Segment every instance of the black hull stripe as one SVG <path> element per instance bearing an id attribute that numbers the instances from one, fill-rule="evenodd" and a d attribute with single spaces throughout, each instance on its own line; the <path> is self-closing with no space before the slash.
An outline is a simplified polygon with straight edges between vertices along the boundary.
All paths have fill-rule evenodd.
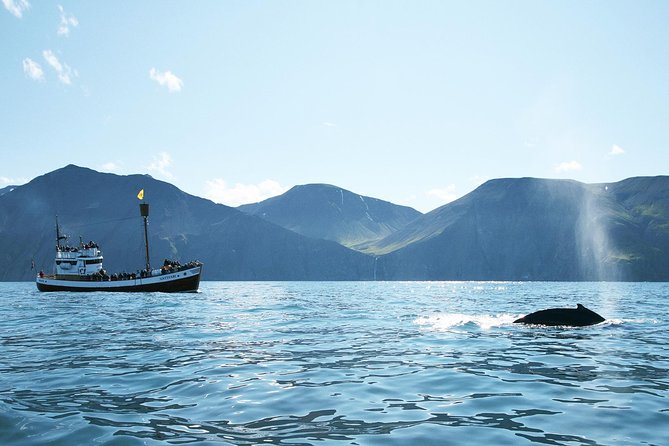
<path id="1" fill-rule="evenodd" d="M 39 291 L 50 292 L 58 291 L 81 292 L 96 292 L 100 291 L 109 292 L 164 292 L 168 293 L 175 292 L 195 292 L 199 289 L 200 273 L 168 281 L 145 284 L 130 285 L 124 286 L 123 285 L 110 287 L 109 286 L 103 287 L 90 286 L 84 287 L 73 287 L 65 285 L 56 285 L 37 282 L 37 287 Z"/>

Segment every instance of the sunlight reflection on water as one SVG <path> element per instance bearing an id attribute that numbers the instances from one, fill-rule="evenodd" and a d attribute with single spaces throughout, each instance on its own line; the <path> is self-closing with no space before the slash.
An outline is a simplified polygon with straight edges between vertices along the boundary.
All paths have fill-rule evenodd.
<path id="1" fill-rule="evenodd" d="M 662 444 L 668 433 L 657 427 L 669 425 L 669 350 L 666 299 L 669 294 L 668 284 L 442 282 L 395 283 L 204 283 L 198 295 L 125 294 L 83 295 L 36 293 L 30 284 L 0 284 L 0 444 L 145 444 L 200 443 L 245 445 L 258 444 L 457 444 L 477 442 L 496 444 Z M 517 326 L 512 322 L 521 314 L 551 306 L 573 306 L 577 301 L 596 310 L 609 320 L 596 326 L 571 329 Z"/>

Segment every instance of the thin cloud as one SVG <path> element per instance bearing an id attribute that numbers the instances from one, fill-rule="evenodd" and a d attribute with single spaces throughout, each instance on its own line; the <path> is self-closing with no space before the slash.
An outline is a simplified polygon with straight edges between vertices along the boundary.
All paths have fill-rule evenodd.
<path id="1" fill-rule="evenodd" d="M 8 177 L 0 176 L 0 187 L 4 187 L 13 184 L 13 180 L 12 179 Z"/>
<path id="2" fill-rule="evenodd" d="M 527 140 L 525 140 L 523 144 L 526 148 L 531 149 L 533 149 L 539 146 L 539 142 L 538 144 L 537 140 L 529 139 Z"/>
<path id="3" fill-rule="evenodd" d="M 59 79 L 63 84 L 70 85 L 72 80 L 72 76 L 76 76 L 77 75 L 76 71 L 71 69 L 67 64 L 61 63 L 57 56 L 50 50 L 43 50 L 43 57 L 51 67 L 55 70 L 57 74 Z"/>
<path id="4" fill-rule="evenodd" d="M 58 29 L 57 34 L 60 35 L 68 36 L 70 31 L 70 27 L 77 27 L 79 23 L 77 18 L 72 14 L 66 13 L 61 5 L 57 5 L 60 12 L 60 23 Z"/>
<path id="5" fill-rule="evenodd" d="M 206 182 L 206 188 L 205 197 L 217 203 L 235 207 L 243 204 L 254 203 L 279 195 L 287 191 L 287 188 L 283 187 L 276 181 L 269 179 L 263 181 L 257 184 L 245 184 L 237 183 L 233 186 L 229 186 L 225 180 L 218 178 Z"/>
<path id="6" fill-rule="evenodd" d="M 166 178 L 170 179 L 174 178 L 173 174 L 168 170 L 172 164 L 172 159 L 171 155 L 166 152 L 161 152 L 158 156 L 153 158 L 153 160 L 147 167 L 148 170 L 156 173 Z"/>
<path id="7" fill-rule="evenodd" d="M 1 0 L 5 8 L 6 9 L 17 18 L 22 18 L 23 12 L 30 8 L 30 3 L 26 0 Z"/>
<path id="8" fill-rule="evenodd" d="M 625 150 L 616 144 L 613 144 L 609 153 L 610 156 L 616 156 L 621 155 L 625 153 Z"/>
<path id="9" fill-rule="evenodd" d="M 558 173 L 578 171 L 582 170 L 582 166 L 579 162 L 575 161 L 571 161 L 569 162 L 563 162 L 558 165 L 555 167 L 555 171 Z"/>
<path id="10" fill-rule="evenodd" d="M 451 184 L 443 188 L 438 188 L 432 189 L 426 192 L 428 196 L 436 198 L 443 202 L 448 203 L 457 199 L 458 195 L 456 191 L 456 184 Z"/>
<path id="11" fill-rule="evenodd" d="M 23 69 L 26 76 L 34 80 L 40 81 L 44 81 L 44 72 L 40 65 L 40 64 L 29 58 L 25 58 L 23 61 Z"/>
<path id="12" fill-rule="evenodd" d="M 4 187 L 12 185 L 15 186 L 24 184 L 28 182 L 29 180 L 25 178 L 12 178 L 4 176 L 0 176 L 0 187 Z"/>
<path id="13" fill-rule="evenodd" d="M 156 81 L 159 85 L 167 87 L 170 92 L 180 92 L 183 86 L 183 81 L 169 70 L 164 72 L 151 68 L 149 72 L 149 75 L 152 80 Z"/>
<path id="14" fill-rule="evenodd" d="M 106 163 L 105 163 L 100 166 L 99 170 L 103 172 L 114 173 L 118 173 L 122 167 L 120 162 L 111 161 Z"/>

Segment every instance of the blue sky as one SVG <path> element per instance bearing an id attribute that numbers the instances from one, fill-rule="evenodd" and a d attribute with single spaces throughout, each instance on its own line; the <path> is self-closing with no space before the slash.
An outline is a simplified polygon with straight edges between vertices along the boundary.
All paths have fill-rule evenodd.
<path id="1" fill-rule="evenodd" d="M 118 174 L 147 173 L 193 194 L 234 206 L 280 193 L 297 184 L 329 183 L 363 194 L 429 211 L 473 190 L 487 179 L 509 177 L 568 178 L 586 182 L 614 182 L 631 176 L 668 174 L 669 155 L 669 2 L 663 1 L 245 1 L 172 1 L 102 2 L 0 0 L 0 186 L 18 184 L 71 163 Z"/>

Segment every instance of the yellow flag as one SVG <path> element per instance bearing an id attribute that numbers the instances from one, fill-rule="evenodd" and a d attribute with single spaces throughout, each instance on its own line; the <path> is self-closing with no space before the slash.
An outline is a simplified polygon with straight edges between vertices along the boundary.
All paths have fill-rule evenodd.
<path id="1" fill-rule="evenodd" d="M 143 200 L 144 198 L 144 189 L 141 189 L 137 195 L 137 197 L 139 200 Z"/>

